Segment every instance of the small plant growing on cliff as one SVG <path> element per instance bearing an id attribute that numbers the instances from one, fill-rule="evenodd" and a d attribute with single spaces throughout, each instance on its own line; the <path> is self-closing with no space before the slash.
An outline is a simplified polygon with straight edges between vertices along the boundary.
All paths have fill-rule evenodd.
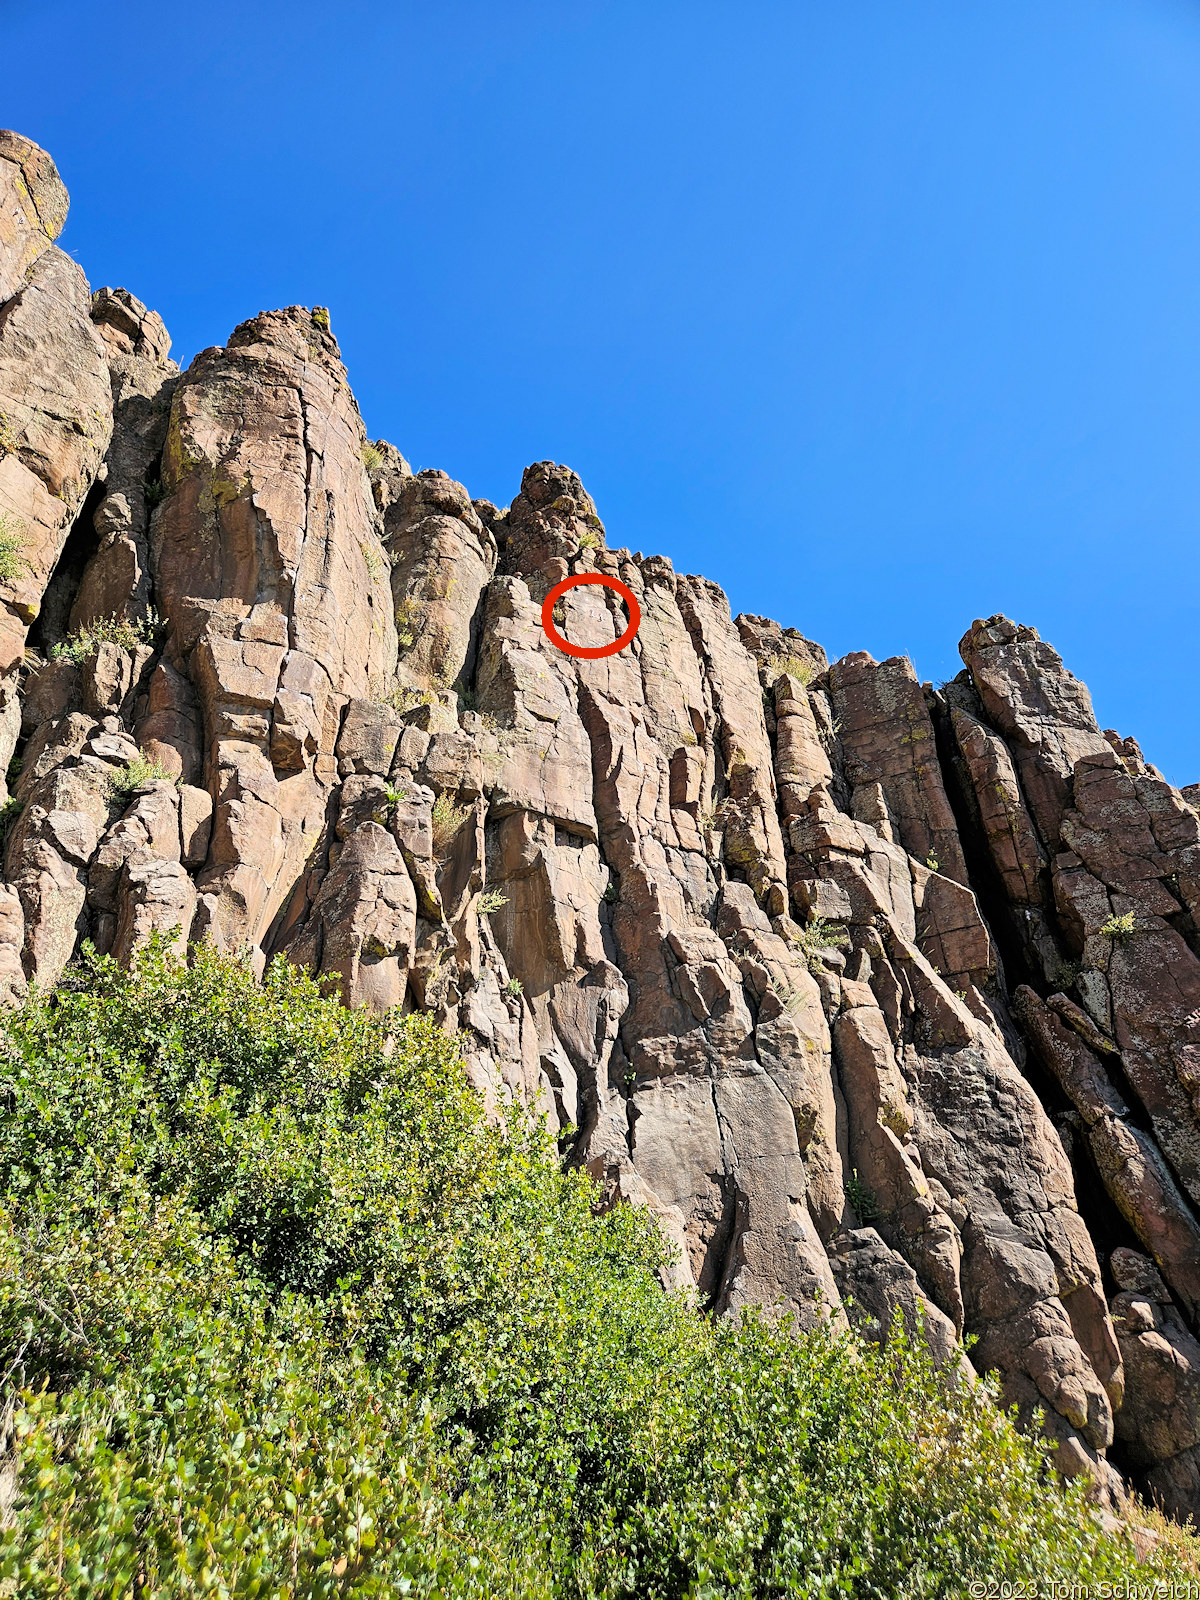
<path id="1" fill-rule="evenodd" d="M 879 1216 L 879 1209 L 875 1194 L 859 1177 L 856 1167 L 844 1184 L 846 1197 L 864 1224 L 868 1224 Z"/>
<path id="2" fill-rule="evenodd" d="M 589 550 L 602 547 L 603 541 L 599 532 L 594 527 L 586 527 L 579 537 L 579 550 Z"/>
<path id="3" fill-rule="evenodd" d="M 11 832 L 24 808 L 24 802 L 11 795 L 0 807 L 0 849 L 5 845 Z"/>
<path id="4" fill-rule="evenodd" d="M 838 924 L 818 916 L 812 918 L 793 941 L 801 951 L 809 967 L 814 970 L 821 966 L 821 952 L 830 949 L 846 948 L 850 942 L 848 932 Z"/>
<path id="5" fill-rule="evenodd" d="M 29 571 L 29 564 L 24 554 L 25 542 L 23 525 L 5 513 L 0 513 L 0 582 L 11 585 L 19 581 L 22 576 Z"/>
<path id="6" fill-rule="evenodd" d="M 379 703 L 403 714 L 420 705 L 432 705 L 438 703 L 438 695 L 434 690 L 421 688 L 406 684 L 396 684 L 377 697 Z"/>
<path id="7" fill-rule="evenodd" d="M 613 904 L 619 899 L 619 887 L 615 878 L 610 878 L 603 891 L 603 897 L 606 903 Z"/>
<path id="8" fill-rule="evenodd" d="M 523 993 L 523 985 L 520 979 L 516 977 L 512 977 L 505 984 L 503 990 L 504 995 L 509 998 L 516 999 L 520 998 Z"/>
<path id="9" fill-rule="evenodd" d="M 442 849 L 457 832 L 471 813 L 471 807 L 456 805 L 448 794 L 443 793 L 438 795 L 434 802 L 431 813 L 432 838 L 435 849 Z"/>
<path id="10" fill-rule="evenodd" d="M 146 482 L 143 487 L 143 495 L 148 508 L 152 509 L 168 496 L 169 490 L 160 475 Z"/>
<path id="11" fill-rule="evenodd" d="M 102 644 L 111 643 L 125 650 L 133 650 L 139 645 L 153 640 L 161 624 L 156 614 L 151 612 L 145 617 L 131 621 L 115 614 L 94 620 L 52 647 L 50 654 L 52 659 L 81 665 L 95 655 Z"/>
<path id="12" fill-rule="evenodd" d="M 364 466 L 369 475 L 374 473 L 382 467 L 384 460 L 382 452 L 372 443 L 368 441 L 363 444 L 361 451 L 361 455 Z"/>
<path id="13" fill-rule="evenodd" d="M 1101 925 L 1099 932 L 1104 936 L 1115 941 L 1120 941 L 1128 938 L 1133 935 L 1136 930 L 1136 919 L 1133 911 L 1122 915 L 1112 915 Z"/>
<path id="14" fill-rule="evenodd" d="M 477 903 L 477 910 L 480 915 L 490 915 L 509 903 L 508 897 L 498 890 L 492 890 L 481 893 Z"/>
<path id="15" fill-rule="evenodd" d="M 712 807 L 700 809 L 698 815 L 700 830 L 706 834 L 721 829 L 725 821 L 727 801 L 723 799 Z"/>
<path id="16" fill-rule="evenodd" d="M 384 785 L 384 794 L 388 805 L 394 807 L 407 799 L 407 790 L 389 785 Z"/>
<path id="17" fill-rule="evenodd" d="M 764 665 L 767 681 L 772 684 L 779 676 L 787 675 L 795 678 L 806 688 L 816 676 L 814 664 L 794 654 L 782 653 L 768 658 Z"/>
<path id="18" fill-rule="evenodd" d="M 398 641 L 402 648 L 411 649 L 415 643 L 419 616 L 419 609 L 416 602 L 411 597 L 405 596 L 396 604 L 395 617 Z"/>
<path id="19" fill-rule="evenodd" d="M 379 554 L 366 543 L 360 543 L 360 548 L 369 577 L 372 583 L 379 583 L 384 578 L 385 572 L 384 564 Z"/>
<path id="20" fill-rule="evenodd" d="M 931 851 L 927 856 L 925 865 L 932 871 L 936 872 L 940 871 L 940 864 L 938 859 Z"/>
<path id="21" fill-rule="evenodd" d="M 108 795 L 115 800 L 126 799 L 140 788 L 153 782 L 162 781 L 177 782 L 175 775 L 167 771 L 159 759 L 147 757 L 144 752 L 110 774 L 107 781 Z"/>

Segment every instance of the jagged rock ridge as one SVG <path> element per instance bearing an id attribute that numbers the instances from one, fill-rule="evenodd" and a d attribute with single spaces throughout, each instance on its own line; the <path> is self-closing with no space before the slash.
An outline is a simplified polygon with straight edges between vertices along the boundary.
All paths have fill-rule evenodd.
<path id="1" fill-rule="evenodd" d="M 679 1251 L 674 1275 L 720 1313 L 759 1302 L 884 1332 L 897 1308 L 946 1357 L 964 1336 L 1028 1418 L 1041 1406 L 1062 1469 L 1117 1489 L 1111 1458 L 1179 1514 L 1200 1511 L 1200 942 L 1200 794 L 1170 787 L 1130 741 L 1098 729 L 1086 690 L 1033 630 L 998 617 L 975 623 L 960 646 L 966 670 L 939 691 L 918 682 L 909 661 L 854 654 L 830 665 L 819 646 L 763 617 L 734 617 L 716 585 L 607 544 L 594 504 L 569 468 L 535 463 L 504 511 L 366 436 L 324 311 L 294 307 L 257 315 L 179 374 L 161 320 L 124 289 L 89 292 L 80 269 L 54 245 L 67 199 L 49 156 L 16 134 L 0 133 L 0 515 L 8 554 L 0 596 L 0 754 L 11 772 L 0 905 L 0 983 L 9 999 L 59 980 L 84 939 L 126 960 L 154 934 L 291 960 L 334 981 L 348 1004 L 421 1007 L 460 1034 L 472 1079 L 493 1103 L 512 1095 L 548 1112 L 609 1198 L 648 1204 Z M 557 652 L 540 629 L 540 601 L 562 577 L 587 570 L 617 575 L 637 595 L 644 621 L 628 649 L 592 662 Z M 612 591 L 589 585 L 565 596 L 563 631 L 582 645 L 611 642 L 626 626 Z"/>

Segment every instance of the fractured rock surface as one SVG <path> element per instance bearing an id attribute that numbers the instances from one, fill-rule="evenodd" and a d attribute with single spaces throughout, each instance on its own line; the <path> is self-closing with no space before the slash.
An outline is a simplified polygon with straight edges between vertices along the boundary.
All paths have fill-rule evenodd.
<path id="1" fill-rule="evenodd" d="M 1116 1493 L 1120 1467 L 1182 1515 L 1200 1512 L 1200 812 L 1143 760 L 1135 742 L 1098 728 L 1087 692 L 1034 630 L 993 616 L 963 638 L 963 674 L 936 692 L 903 659 L 827 658 L 819 645 L 765 617 L 735 617 L 715 584 L 608 543 L 594 503 L 568 467 L 535 463 L 505 510 L 367 436 L 322 308 L 263 311 L 179 373 L 161 320 L 125 289 L 89 291 L 78 267 L 53 246 L 67 202 L 50 157 L 15 134 L 0 134 L 0 512 L 17 558 L 0 596 L 0 755 L 12 756 L 0 900 L 0 992 L 57 983 L 85 939 L 125 962 L 156 933 L 182 951 L 204 937 L 263 964 L 277 953 L 327 979 L 346 1004 L 423 1009 L 458 1033 L 470 1076 L 491 1108 L 514 1098 L 545 1114 L 612 1203 L 646 1204 L 676 1250 L 667 1276 L 721 1315 L 754 1303 L 888 1337 L 894 1317 L 925 1330 L 937 1359 L 993 1372 L 1030 1425 L 1039 1413 L 1061 1468 Z M 555 650 L 540 627 L 541 600 L 568 574 L 616 576 L 638 597 L 643 624 L 627 649 L 592 661 Z M 578 645 L 610 644 L 628 620 L 612 589 L 588 584 L 563 597 L 560 630 Z"/>

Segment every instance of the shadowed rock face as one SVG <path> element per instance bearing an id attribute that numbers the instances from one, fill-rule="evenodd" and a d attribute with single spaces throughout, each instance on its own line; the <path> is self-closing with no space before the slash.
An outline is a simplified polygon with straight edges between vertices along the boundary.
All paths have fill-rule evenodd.
<path id="1" fill-rule="evenodd" d="M 568 467 L 535 463 L 506 511 L 366 437 L 325 312 L 296 307 L 258 314 L 178 374 L 161 321 L 124 289 L 97 291 L 53 244 L 67 201 L 48 155 L 0 133 L 0 501 L 17 558 L 0 596 L 0 755 L 17 751 L 0 889 L 0 990 L 55 984 L 85 938 L 126 961 L 154 934 L 287 958 L 330 979 L 347 1004 L 424 1009 L 458 1033 L 471 1076 L 490 1107 L 516 1097 L 574 1130 L 569 1157 L 597 1176 L 606 1204 L 645 1203 L 677 1248 L 670 1276 L 721 1314 L 755 1302 L 885 1335 L 894 1315 L 925 1326 L 939 1360 L 976 1336 L 972 1359 L 1031 1420 L 1040 1407 L 1061 1468 L 1117 1490 L 1109 1455 L 1182 1513 L 1200 1511 L 1200 814 L 1142 758 L 1135 743 L 1097 728 L 1087 693 L 1035 631 L 998 617 L 975 623 L 961 645 L 966 671 L 936 693 L 904 659 L 835 661 L 791 627 L 731 612 L 715 584 L 608 544 L 594 504 Z M 542 598 L 562 577 L 590 571 L 618 577 L 638 598 L 643 622 L 631 646 L 602 660 L 573 659 L 550 645 L 539 623 Z M 627 623 L 613 590 L 589 584 L 563 597 L 560 630 L 579 645 L 611 643 Z M 126 630 L 54 658 L 51 646 L 108 617 Z M 140 753 L 156 765 L 139 787 L 119 780 Z"/>

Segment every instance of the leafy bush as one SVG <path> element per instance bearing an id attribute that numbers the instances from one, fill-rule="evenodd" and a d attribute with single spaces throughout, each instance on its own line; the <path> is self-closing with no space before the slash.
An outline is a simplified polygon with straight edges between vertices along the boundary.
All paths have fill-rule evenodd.
<path id="1" fill-rule="evenodd" d="M 864 1225 L 871 1223 L 879 1214 L 878 1204 L 874 1191 L 860 1179 L 856 1167 L 844 1186 L 846 1197 Z"/>
<path id="2" fill-rule="evenodd" d="M 579 537 L 579 550 L 590 550 L 602 547 L 603 541 L 601 534 L 594 527 L 585 527 Z"/>
<path id="3" fill-rule="evenodd" d="M 477 902 L 477 911 L 479 915 L 491 915 L 508 903 L 508 897 L 498 890 L 491 890 L 482 892 Z"/>
<path id="4" fill-rule="evenodd" d="M 517 977 L 510 977 L 505 984 L 503 988 L 503 992 L 508 998 L 518 999 L 523 995 L 523 982 Z"/>
<path id="5" fill-rule="evenodd" d="M 592 1181 L 559 1168 L 548 1133 L 515 1110 L 500 1125 L 485 1120 L 450 1039 L 425 1018 L 347 1012 L 277 960 L 263 979 L 202 947 L 187 970 L 152 948 L 133 974 L 90 956 L 68 990 L 31 999 L 0 1031 L 0 1361 L 16 1398 L 16 1499 L 0 1524 L 0 1589 L 29 1600 L 115 1596 L 378 1596 L 579 1597 L 952 1596 L 971 1578 L 1151 1576 L 1124 1536 L 1105 1533 L 1079 1487 L 1058 1487 L 1039 1448 L 968 1388 L 949 1389 L 898 1327 L 882 1351 L 821 1330 L 806 1335 L 756 1316 L 717 1323 L 658 1285 L 664 1246 L 646 1215 L 623 1205 L 600 1215 Z"/>
<path id="6" fill-rule="evenodd" d="M 91 658 L 103 643 L 113 643 L 126 650 L 133 650 L 141 643 L 152 642 L 161 624 L 159 618 L 151 612 L 147 617 L 130 621 L 115 614 L 95 620 L 52 647 L 50 654 L 52 659 L 81 664 Z"/>
<path id="7" fill-rule="evenodd" d="M 375 473 L 382 467 L 384 458 L 382 453 L 375 444 L 368 441 L 362 445 L 361 452 L 363 463 L 368 475 Z"/>
<path id="8" fill-rule="evenodd" d="M 1136 916 L 1132 911 L 1121 915 L 1112 914 L 1101 926 L 1099 932 L 1103 935 L 1113 940 L 1123 940 L 1131 936 L 1136 930 Z"/>

